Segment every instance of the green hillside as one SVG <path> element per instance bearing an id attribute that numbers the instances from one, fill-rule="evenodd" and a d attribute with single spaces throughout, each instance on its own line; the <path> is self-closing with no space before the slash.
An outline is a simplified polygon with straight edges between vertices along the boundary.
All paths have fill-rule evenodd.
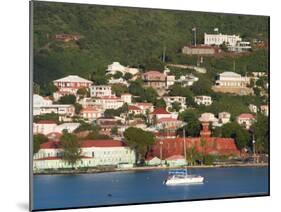
<path id="1" fill-rule="evenodd" d="M 69 74 L 78 74 L 84 77 L 89 78 L 92 73 L 99 74 L 103 74 L 105 67 L 115 61 L 119 61 L 122 65 L 139 66 L 145 68 L 151 59 L 159 60 L 161 56 L 164 46 L 166 47 L 167 62 L 195 63 L 196 58 L 184 56 L 179 53 L 179 50 L 183 45 L 192 43 L 192 27 L 196 26 L 198 30 L 198 43 L 203 42 L 203 32 L 213 32 L 213 28 L 218 27 L 221 33 L 227 33 L 240 34 L 244 39 L 249 40 L 254 38 L 267 40 L 268 22 L 267 17 L 216 14 L 193 12 L 157 10 L 130 8 L 108 7 L 93 5 L 65 4 L 60 3 L 34 2 L 34 81 L 42 85 L 62 76 Z M 205 65 L 214 72 L 225 69 L 232 69 L 234 59 L 238 70 L 242 73 L 248 71 L 267 71 L 267 50 L 260 50 L 248 56 L 237 58 L 224 58 L 220 59 L 214 58 L 209 58 L 205 59 Z M 78 34 L 83 37 L 78 41 L 73 41 L 66 43 L 55 40 L 55 35 L 60 33 Z"/>

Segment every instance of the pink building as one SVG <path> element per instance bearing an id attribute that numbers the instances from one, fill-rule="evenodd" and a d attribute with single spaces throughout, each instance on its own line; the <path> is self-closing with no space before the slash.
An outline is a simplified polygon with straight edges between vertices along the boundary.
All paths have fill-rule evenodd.
<path id="1" fill-rule="evenodd" d="M 255 116 L 249 113 L 242 113 L 244 114 L 240 114 L 237 118 L 237 123 L 242 126 L 243 126 L 247 129 L 249 129 L 251 127 L 255 120 Z"/>

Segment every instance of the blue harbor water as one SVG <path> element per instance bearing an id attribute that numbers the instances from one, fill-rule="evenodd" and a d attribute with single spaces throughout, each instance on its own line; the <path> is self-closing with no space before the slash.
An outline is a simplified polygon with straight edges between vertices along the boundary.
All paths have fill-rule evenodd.
<path id="1" fill-rule="evenodd" d="M 34 209 L 44 209 L 108 205 L 166 201 L 201 199 L 239 196 L 264 195 L 268 194 L 268 168 L 240 167 L 235 167 L 231 168 L 206 168 L 190 169 L 189 174 L 199 174 L 205 178 L 205 184 L 177 186 L 167 186 L 162 183 L 168 174 L 168 170 L 138 171 L 115 172 L 88 174 L 66 175 L 40 175 L 34 176 Z"/>

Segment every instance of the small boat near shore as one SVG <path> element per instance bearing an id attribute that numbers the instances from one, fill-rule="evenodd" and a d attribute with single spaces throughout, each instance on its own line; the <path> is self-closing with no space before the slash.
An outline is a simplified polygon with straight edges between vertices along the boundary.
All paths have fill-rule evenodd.
<path id="1" fill-rule="evenodd" d="M 175 171 L 170 171 L 168 176 L 166 180 L 163 183 L 163 184 L 168 185 L 182 185 L 195 184 L 199 184 L 204 182 L 204 177 L 203 177 L 199 175 L 191 175 L 187 173 L 187 170 L 173 170 Z"/>

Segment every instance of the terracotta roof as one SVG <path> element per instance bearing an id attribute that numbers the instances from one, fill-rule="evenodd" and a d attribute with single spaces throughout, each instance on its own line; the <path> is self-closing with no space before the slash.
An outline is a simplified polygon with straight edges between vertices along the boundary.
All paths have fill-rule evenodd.
<path id="1" fill-rule="evenodd" d="M 37 124 L 56 124 L 56 122 L 52 120 L 40 120 L 35 123 Z"/>
<path id="2" fill-rule="evenodd" d="M 177 160 L 184 159 L 184 156 L 180 155 L 175 155 L 171 156 L 165 159 L 168 160 Z"/>
<path id="3" fill-rule="evenodd" d="M 59 141 L 49 141 L 40 145 L 40 149 L 59 149 L 60 147 L 61 142 Z"/>
<path id="4" fill-rule="evenodd" d="M 98 110 L 96 108 L 92 107 L 85 107 L 87 108 L 83 108 L 81 111 L 81 113 L 86 112 L 97 112 Z"/>
<path id="5" fill-rule="evenodd" d="M 153 112 L 151 114 L 155 115 L 160 114 L 169 114 L 171 113 L 167 112 L 165 108 L 155 108 Z"/>
<path id="6" fill-rule="evenodd" d="M 240 120 L 240 118 L 245 119 L 254 119 L 255 117 L 255 116 L 249 113 L 242 113 L 244 114 L 240 114 L 238 117 Z"/>
<path id="7" fill-rule="evenodd" d="M 82 148 L 97 147 L 118 147 L 127 146 L 122 141 L 114 140 L 86 140 L 81 142 L 81 146 Z"/>
<path id="8" fill-rule="evenodd" d="M 165 122 L 169 122 L 180 121 L 174 118 L 161 118 L 157 121 L 158 123 Z"/>
<path id="9" fill-rule="evenodd" d="M 128 108 L 128 110 L 142 110 L 138 107 L 133 105 L 129 105 Z"/>
<path id="10" fill-rule="evenodd" d="M 115 100 L 119 100 L 122 98 L 115 96 L 101 96 L 103 97 L 99 97 L 99 99 L 106 99 Z"/>

